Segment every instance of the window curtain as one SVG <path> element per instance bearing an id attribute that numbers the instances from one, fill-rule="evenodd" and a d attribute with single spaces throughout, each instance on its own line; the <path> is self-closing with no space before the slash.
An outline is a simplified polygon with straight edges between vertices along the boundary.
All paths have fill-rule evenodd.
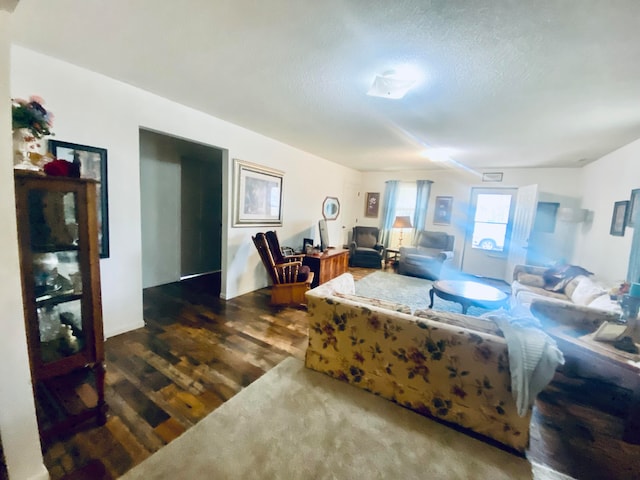
<path id="1" fill-rule="evenodd" d="M 381 239 L 381 243 L 388 248 L 395 216 L 396 204 L 399 180 L 390 180 L 385 182 L 386 183 L 384 196 L 384 200 L 382 212 Z"/>
<path id="2" fill-rule="evenodd" d="M 638 223 L 640 220 L 640 209 L 634 209 L 633 217 L 634 230 L 628 266 L 627 281 L 632 283 L 636 283 L 640 282 L 640 224 Z"/>
<path id="3" fill-rule="evenodd" d="M 417 180 L 416 203 L 413 220 L 414 232 L 414 236 L 417 236 L 418 232 L 425 229 L 427 211 L 432 181 L 428 180 Z"/>

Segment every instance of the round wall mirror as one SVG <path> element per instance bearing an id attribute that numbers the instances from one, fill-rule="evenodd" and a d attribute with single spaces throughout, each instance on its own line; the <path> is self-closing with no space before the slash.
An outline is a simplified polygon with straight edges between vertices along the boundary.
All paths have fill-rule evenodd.
<path id="1" fill-rule="evenodd" d="M 333 220 L 337 219 L 340 211 L 340 205 L 339 201 L 337 197 L 326 197 L 323 203 L 322 210 L 323 216 L 325 220 Z"/>

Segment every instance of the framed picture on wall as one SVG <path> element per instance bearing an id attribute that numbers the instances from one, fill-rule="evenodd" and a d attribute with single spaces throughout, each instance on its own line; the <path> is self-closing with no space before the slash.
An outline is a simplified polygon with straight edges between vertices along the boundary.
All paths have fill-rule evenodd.
<path id="1" fill-rule="evenodd" d="M 234 218 L 233 227 L 266 226 L 282 226 L 283 172 L 234 158 Z"/>
<path id="2" fill-rule="evenodd" d="M 379 213 L 380 196 L 380 192 L 367 192 L 366 196 L 365 213 L 365 217 L 373 218 L 377 218 Z"/>
<path id="3" fill-rule="evenodd" d="M 107 150 L 102 148 L 78 144 L 55 140 L 48 140 L 48 150 L 52 153 L 55 158 L 72 162 L 80 162 L 80 177 L 93 179 L 98 182 L 96 186 L 97 197 L 98 240 L 99 242 L 100 258 L 109 258 L 109 233 L 108 210 L 107 165 Z"/>
<path id="4" fill-rule="evenodd" d="M 434 213 L 433 224 L 438 225 L 450 225 L 451 223 L 453 196 L 437 196 L 435 202 L 435 208 Z"/>
<path id="5" fill-rule="evenodd" d="M 627 210 L 627 219 L 626 226 L 633 228 L 635 227 L 635 217 L 640 210 L 640 188 L 632 190 L 629 204 Z"/>
<path id="6" fill-rule="evenodd" d="M 627 216 L 627 209 L 630 201 L 619 201 L 615 202 L 613 212 L 610 230 L 610 234 L 614 236 L 624 236 L 625 229 Z"/>

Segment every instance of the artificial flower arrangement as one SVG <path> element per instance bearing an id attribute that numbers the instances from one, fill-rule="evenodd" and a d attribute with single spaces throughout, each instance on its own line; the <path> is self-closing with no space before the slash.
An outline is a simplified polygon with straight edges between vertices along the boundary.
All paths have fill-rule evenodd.
<path id="1" fill-rule="evenodd" d="M 20 98 L 12 99 L 12 126 L 13 130 L 23 128 L 28 129 L 37 140 L 48 135 L 53 135 L 51 129 L 53 122 L 53 113 L 48 111 L 43 107 L 44 101 L 41 97 L 33 95 L 28 101 Z"/>

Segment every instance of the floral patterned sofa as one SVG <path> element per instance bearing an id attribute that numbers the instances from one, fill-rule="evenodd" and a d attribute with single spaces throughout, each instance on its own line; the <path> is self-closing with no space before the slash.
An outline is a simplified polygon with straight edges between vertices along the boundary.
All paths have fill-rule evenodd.
<path id="1" fill-rule="evenodd" d="M 407 307 L 384 301 L 355 296 L 355 283 L 351 274 L 345 273 L 307 293 L 309 321 L 309 344 L 306 353 L 306 366 L 379 395 L 424 415 L 431 416 L 469 429 L 523 453 L 528 444 L 531 410 L 523 417 L 519 416 L 512 394 L 507 345 L 498 328 L 493 322 L 465 315 L 428 310 L 411 313 Z"/>

